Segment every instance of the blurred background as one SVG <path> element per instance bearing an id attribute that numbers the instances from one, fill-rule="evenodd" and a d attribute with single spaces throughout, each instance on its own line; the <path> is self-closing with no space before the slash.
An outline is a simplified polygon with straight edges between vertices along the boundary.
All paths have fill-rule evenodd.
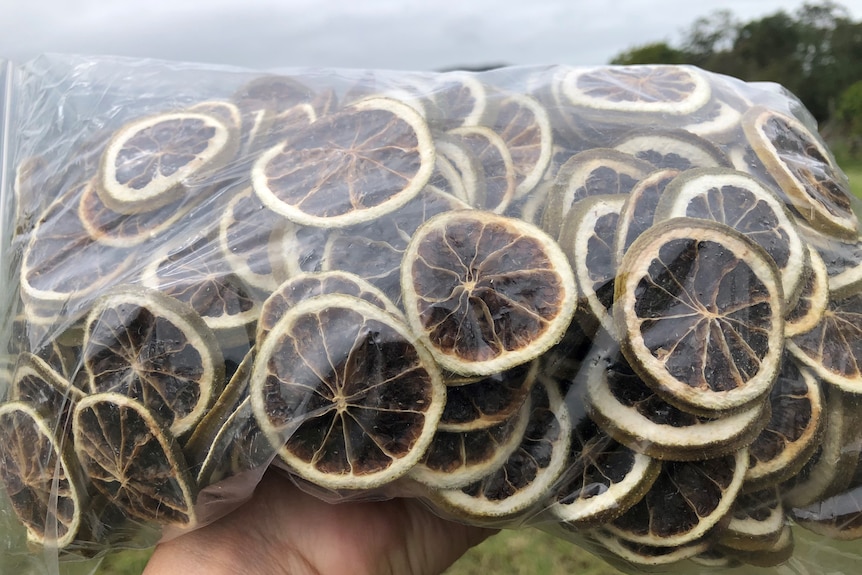
<path id="1" fill-rule="evenodd" d="M 606 0 L 602 2 L 487 0 L 439 0 L 432 2 L 385 0 L 350 2 L 335 0 L 129 0 L 111 3 L 98 0 L 5 0 L 0 11 L 0 58 L 23 61 L 45 52 L 102 54 L 204 62 L 263 69 L 298 67 L 376 68 L 406 70 L 484 69 L 497 66 L 559 63 L 577 65 L 666 63 L 695 65 L 750 81 L 773 81 L 784 85 L 798 96 L 819 122 L 820 128 L 859 193 L 862 179 L 862 0 L 809 2 L 773 0 L 700 0 Z M 480 573 L 612 575 L 618 572 L 581 551 L 534 530 L 501 533 L 469 553 L 446 573 L 453 575 Z M 124 575 L 141 572 L 149 551 L 112 555 L 97 573 Z"/>

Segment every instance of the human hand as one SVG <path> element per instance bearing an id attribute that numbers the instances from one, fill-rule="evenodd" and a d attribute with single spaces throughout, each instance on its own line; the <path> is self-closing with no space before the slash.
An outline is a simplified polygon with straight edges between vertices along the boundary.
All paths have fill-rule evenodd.
<path id="1" fill-rule="evenodd" d="M 331 505 L 303 492 L 288 479 L 276 472 L 266 472 L 251 500 L 227 516 L 209 525 L 158 545 L 143 575 L 341 575 L 347 573 L 358 575 L 436 575 L 443 571 L 471 547 L 481 542 L 495 531 L 448 522 L 434 515 L 419 500 L 395 499 L 383 502 L 346 503 Z"/>

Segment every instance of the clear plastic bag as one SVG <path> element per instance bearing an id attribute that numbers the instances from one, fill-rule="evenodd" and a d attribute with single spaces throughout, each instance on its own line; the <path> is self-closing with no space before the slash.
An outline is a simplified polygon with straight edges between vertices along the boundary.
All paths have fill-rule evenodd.
<path id="1" fill-rule="evenodd" d="M 585 547 L 632 573 L 665 568 L 692 572 L 782 565 L 781 572 L 806 573 L 809 565 L 834 565 L 857 553 L 844 540 L 860 536 L 859 395 L 862 391 L 862 276 L 858 202 L 800 102 L 775 85 L 751 84 L 686 66 L 508 68 L 477 74 L 292 69 L 277 73 L 143 60 L 48 56 L 0 69 L 0 168 L 4 352 L 0 385 L 0 451 L 4 489 L 4 560 L 25 564 L 34 554 L 69 561 L 122 547 L 145 546 L 215 520 L 248 497 L 268 465 L 281 468 L 304 489 L 328 501 L 417 496 L 443 517 L 493 527 L 537 526 Z"/>

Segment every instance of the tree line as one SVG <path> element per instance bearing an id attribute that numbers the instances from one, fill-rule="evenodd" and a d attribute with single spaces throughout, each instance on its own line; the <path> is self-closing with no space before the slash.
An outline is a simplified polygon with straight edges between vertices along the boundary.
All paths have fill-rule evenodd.
<path id="1" fill-rule="evenodd" d="M 710 71 L 731 75 L 747 81 L 770 81 L 780 83 L 799 97 L 831 138 L 858 154 L 862 154 L 862 22 L 854 21 L 845 7 L 830 0 L 818 3 L 805 3 L 793 13 L 782 10 L 755 20 L 741 22 L 728 10 L 719 10 L 697 20 L 684 32 L 680 43 L 676 46 L 662 41 L 634 47 L 616 55 L 611 64 L 640 64 L 659 63 L 696 65 Z"/>

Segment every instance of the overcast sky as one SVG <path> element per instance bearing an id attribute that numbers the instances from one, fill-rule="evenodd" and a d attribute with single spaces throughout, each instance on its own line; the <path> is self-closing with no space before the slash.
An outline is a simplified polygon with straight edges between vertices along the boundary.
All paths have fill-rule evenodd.
<path id="1" fill-rule="evenodd" d="M 566 63 L 576 65 L 602 64 L 624 49 L 647 42 L 665 40 L 673 43 L 697 18 L 726 7 L 744 22 L 782 9 L 793 12 L 803 3 L 795 0 L 700 0 L 422 0 L 115 0 L 0 0 L 0 56 L 20 60 L 45 52 L 104 53 L 239 65 L 256 68 L 311 66 L 429 70 L 459 65 Z M 862 20 L 862 0 L 842 1 L 854 20 Z"/>

